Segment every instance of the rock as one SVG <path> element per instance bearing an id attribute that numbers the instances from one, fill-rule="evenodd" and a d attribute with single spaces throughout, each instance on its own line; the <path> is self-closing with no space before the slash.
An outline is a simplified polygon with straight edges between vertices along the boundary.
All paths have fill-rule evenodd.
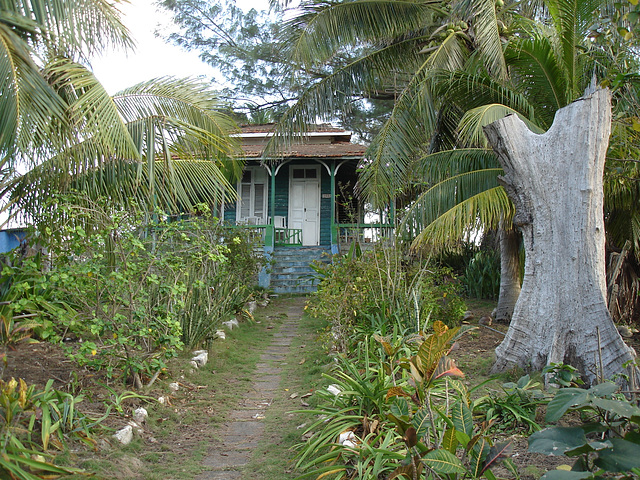
<path id="1" fill-rule="evenodd" d="M 464 321 L 468 321 L 474 318 L 474 315 L 472 311 L 468 310 L 464 313 L 463 320 Z"/>
<path id="2" fill-rule="evenodd" d="M 179 386 L 178 383 L 174 382 L 173 382 L 168 385 L 168 386 L 171 391 L 176 392 L 179 390 Z"/>
<path id="3" fill-rule="evenodd" d="M 135 409 L 133 413 L 133 420 L 140 425 L 143 425 L 146 421 L 148 417 L 148 413 L 146 409 L 144 407 L 140 407 L 136 409 Z"/>
<path id="4" fill-rule="evenodd" d="M 222 330 L 217 330 L 216 332 L 216 336 L 222 340 L 225 340 L 226 338 L 226 333 Z"/>
<path id="5" fill-rule="evenodd" d="M 235 318 L 225 322 L 222 322 L 222 326 L 223 325 L 231 331 L 233 328 L 237 328 L 239 327 L 239 323 L 237 319 L 236 320 Z"/>
<path id="6" fill-rule="evenodd" d="M 144 431 L 140 424 L 132 420 L 128 422 L 128 426 L 130 426 L 137 434 L 141 435 L 145 432 Z"/>
<path id="7" fill-rule="evenodd" d="M 617 327 L 618 331 L 623 338 L 631 338 L 633 335 L 633 333 L 629 327 L 625 325 L 621 325 Z"/>
<path id="8" fill-rule="evenodd" d="M 195 350 L 197 351 L 193 351 L 192 354 L 193 356 L 197 356 L 206 353 L 208 354 L 208 351 L 206 350 Z"/>
<path id="9" fill-rule="evenodd" d="M 166 404 L 166 400 L 165 397 L 162 396 L 158 398 L 158 403 L 162 405 L 165 405 Z"/>
<path id="10" fill-rule="evenodd" d="M 257 302 L 255 301 L 250 301 L 245 304 L 245 309 L 251 316 L 254 313 L 257 307 Z"/>
<path id="11" fill-rule="evenodd" d="M 193 360 L 192 360 L 189 362 L 191 366 L 195 369 L 198 369 L 199 367 L 197 362 Z"/>
<path id="12" fill-rule="evenodd" d="M 128 425 L 123 428 L 115 433 L 113 437 L 117 440 L 123 445 L 128 445 L 132 441 L 133 437 L 133 429 L 131 425 Z"/>
<path id="13" fill-rule="evenodd" d="M 355 446 L 356 437 L 353 431 L 347 431 L 340 434 L 339 437 L 338 443 L 341 445 L 350 446 Z M 352 445 L 346 445 L 347 442 Z"/>
<path id="14" fill-rule="evenodd" d="M 481 325 L 489 326 L 492 325 L 493 320 L 491 316 L 484 316 L 477 322 Z"/>
<path id="15" fill-rule="evenodd" d="M 341 393 L 341 389 L 336 384 L 332 384 L 327 387 L 327 391 L 337 396 L 338 395 Z"/>
<path id="16" fill-rule="evenodd" d="M 192 362 L 195 362 L 195 367 L 198 368 L 204 367 L 207 364 L 208 360 L 208 352 L 206 351 L 200 351 L 202 352 L 198 354 L 191 359 Z"/>

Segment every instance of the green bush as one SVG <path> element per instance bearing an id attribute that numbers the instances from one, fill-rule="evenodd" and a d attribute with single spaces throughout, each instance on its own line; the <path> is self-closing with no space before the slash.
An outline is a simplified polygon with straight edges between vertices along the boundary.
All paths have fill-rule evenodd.
<path id="1" fill-rule="evenodd" d="M 364 336 L 375 333 L 383 333 L 380 329 L 404 331 L 408 329 L 415 331 L 425 330 L 431 323 L 438 320 L 452 326 L 458 324 L 467 308 L 459 295 L 459 285 L 449 269 L 421 264 L 401 256 L 397 250 L 380 248 L 373 251 L 334 258 L 333 265 L 316 265 L 317 276 L 321 279 L 317 293 L 310 299 L 308 310 L 311 314 L 325 318 L 331 323 L 332 340 L 340 351 L 347 351 Z"/>
<path id="2" fill-rule="evenodd" d="M 260 264 L 247 235 L 241 231 L 229 232 L 213 218 L 202 216 L 176 221 L 172 219 L 149 221 L 149 216 L 140 211 L 112 211 L 100 204 L 85 206 L 59 199 L 54 220 L 37 231 L 39 242 L 48 252 L 46 269 L 39 257 L 10 262 L 3 270 L 1 280 L 14 313 L 37 313 L 41 328 L 37 333 L 43 338 L 75 337 L 83 341 L 66 345 L 69 352 L 79 363 L 106 370 L 109 376 L 121 376 L 139 388 L 145 376 L 151 377 L 185 346 L 192 347 L 209 339 L 222 322 L 239 311 L 249 295 L 251 279 L 255 277 Z"/>
<path id="3" fill-rule="evenodd" d="M 496 251 L 478 251 L 470 261 L 465 270 L 464 277 L 464 286 L 469 297 L 481 299 L 497 299 L 499 295 L 500 285 L 500 254 Z"/>

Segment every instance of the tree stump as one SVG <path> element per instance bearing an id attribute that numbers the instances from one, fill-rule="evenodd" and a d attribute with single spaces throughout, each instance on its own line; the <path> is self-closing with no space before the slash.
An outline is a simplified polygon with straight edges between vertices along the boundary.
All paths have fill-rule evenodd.
<path id="1" fill-rule="evenodd" d="M 535 134 L 514 114 L 486 126 L 485 132 L 505 171 L 500 180 L 516 207 L 514 223 L 522 232 L 526 255 L 523 284 L 506 337 L 496 350 L 496 362 L 492 371 L 502 371 L 516 365 L 527 370 L 539 370 L 552 362 L 570 364 L 579 369 L 590 383 L 623 372 L 623 364 L 635 358 L 635 353 L 622 340 L 609 314 L 606 303 L 605 240 L 603 209 L 603 172 L 611 126 L 611 96 L 608 90 L 601 89 L 557 111 L 552 127 L 544 134 Z"/>

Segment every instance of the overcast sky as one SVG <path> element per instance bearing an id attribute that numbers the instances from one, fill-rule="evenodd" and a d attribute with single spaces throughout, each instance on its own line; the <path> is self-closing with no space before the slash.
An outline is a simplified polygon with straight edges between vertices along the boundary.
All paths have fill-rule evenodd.
<path id="1" fill-rule="evenodd" d="M 166 15 L 162 15 L 152 0 L 130 0 L 131 4 L 123 4 L 121 8 L 124 15 L 124 23 L 131 31 L 137 45 L 135 53 L 112 52 L 92 61 L 93 70 L 99 80 L 111 94 L 143 81 L 162 76 L 205 76 L 209 78 L 216 76 L 214 69 L 199 60 L 197 52 L 187 52 L 176 46 L 170 45 L 154 35 L 155 30 L 167 30 L 171 19 Z M 268 8 L 268 0 L 238 0 L 237 4 L 243 8 Z"/>

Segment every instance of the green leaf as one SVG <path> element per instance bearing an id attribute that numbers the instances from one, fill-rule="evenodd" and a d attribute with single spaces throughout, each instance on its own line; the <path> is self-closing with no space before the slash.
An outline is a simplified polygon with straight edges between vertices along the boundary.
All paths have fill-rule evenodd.
<path id="1" fill-rule="evenodd" d="M 456 432 L 455 428 L 448 427 L 445 433 L 442 442 L 442 446 L 447 450 L 453 454 L 455 454 L 457 447 L 459 443 L 458 439 L 456 437 Z"/>
<path id="2" fill-rule="evenodd" d="M 593 441 L 574 449 L 565 451 L 565 455 L 572 457 L 581 455 L 613 447 L 609 441 L 599 442 L 601 441 Z"/>
<path id="3" fill-rule="evenodd" d="M 529 451 L 539 453 L 550 455 L 563 455 L 566 451 L 578 448 L 588 443 L 587 439 L 583 430 L 579 427 L 555 427 L 546 429 L 533 433 L 529 438 Z"/>
<path id="4" fill-rule="evenodd" d="M 437 473 L 442 474 L 449 474 L 466 473 L 466 470 L 458 458 L 447 450 L 439 449 L 427 453 L 423 459 L 423 462 L 431 468 Z"/>
<path id="5" fill-rule="evenodd" d="M 590 472 L 582 472 L 562 470 L 551 470 L 541 477 L 541 480 L 580 480 L 589 478 L 593 478 L 593 474 Z"/>
<path id="6" fill-rule="evenodd" d="M 418 438 L 421 438 L 427 434 L 430 426 L 429 415 L 428 411 L 425 409 L 420 409 L 413 415 L 412 423 L 416 430 Z"/>
<path id="7" fill-rule="evenodd" d="M 547 422 L 554 422 L 561 418 L 564 413 L 570 408 L 583 404 L 587 401 L 588 393 L 586 390 L 574 388 L 567 388 L 559 391 L 549 403 L 547 407 L 546 418 L 545 416 Z"/>
<path id="8" fill-rule="evenodd" d="M 465 402 L 459 400 L 453 407 L 451 413 L 451 418 L 455 427 L 457 431 L 463 432 L 470 438 L 473 434 L 473 417 L 471 411 Z"/>
<path id="9" fill-rule="evenodd" d="M 609 440 L 614 446 L 610 449 L 603 450 L 599 452 L 599 457 L 593 462 L 599 467 L 610 472 L 623 472 L 640 467 L 640 445 L 621 439 L 613 438 Z"/>
<path id="10" fill-rule="evenodd" d="M 410 411 L 409 410 L 409 405 L 407 400 L 402 397 L 398 397 L 395 401 L 390 408 L 390 412 L 396 417 L 402 420 L 408 420 Z"/>
<path id="11" fill-rule="evenodd" d="M 612 395 L 617 392 L 619 387 L 615 383 L 609 382 L 603 382 L 605 383 L 598 384 L 590 388 L 588 391 L 590 394 L 602 397 L 603 396 L 608 396 Z"/>
<path id="12" fill-rule="evenodd" d="M 640 408 L 637 407 L 623 400 L 618 400 L 599 398 L 595 398 L 591 400 L 592 404 L 609 412 L 617 415 L 621 417 L 630 418 L 633 416 L 640 416 Z"/>

